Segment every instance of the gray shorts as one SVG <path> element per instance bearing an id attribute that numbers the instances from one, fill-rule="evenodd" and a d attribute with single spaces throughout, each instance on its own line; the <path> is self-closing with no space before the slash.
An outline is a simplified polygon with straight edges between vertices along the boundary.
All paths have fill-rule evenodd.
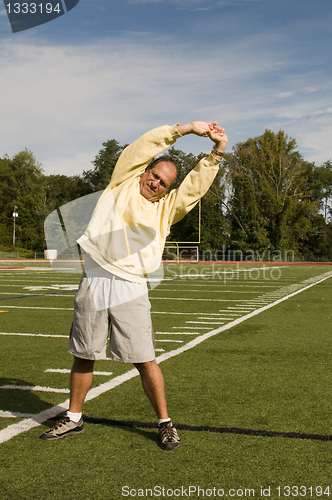
<path id="1" fill-rule="evenodd" d="M 110 336 L 109 355 L 110 359 L 130 363 L 140 363 L 155 360 L 154 337 L 150 312 L 151 307 L 146 284 L 134 283 L 124 280 L 114 275 L 107 277 L 93 276 L 89 277 L 84 273 L 74 300 L 74 316 L 70 334 L 70 344 L 68 352 L 77 357 L 91 360 L 106 359 L 106 349 L 109 330 Z"/>

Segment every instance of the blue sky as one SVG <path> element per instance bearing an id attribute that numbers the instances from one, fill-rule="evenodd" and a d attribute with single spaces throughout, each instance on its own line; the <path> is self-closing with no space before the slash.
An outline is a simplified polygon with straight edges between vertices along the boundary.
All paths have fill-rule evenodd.
<path id="1" fill-rule="evenodd" d="M 6 154 L 12 156 L 26 147 L 33 152 L 47 174 L 75 175 L 92 168 L 91 162 L 106 140 L 114 138 L 122 144 L 130 142 L 149 129 L 164 124 L 184 123 L 194 120 L 218 121 L 225 128 L 229 138 L 229 152 L 235 143 L 262 134 L 267 127 L 275 132 L 281 129 L 297 140 L 298 148 L 305 159 L 318 165 L 332 158 L 331 134 L 332 130 L 332 0 L 322 0 L 192 0 L 80 0 L 79 4 L 65 15 L 40 27 L 13 34 L 2 2 L 0 5 L 0 85 L 2 96 L 0 107 L 0 157 Z M 176 147 L 188 152 L 210 151 L 209 139 L 188 136 L 178 141 Z"/>

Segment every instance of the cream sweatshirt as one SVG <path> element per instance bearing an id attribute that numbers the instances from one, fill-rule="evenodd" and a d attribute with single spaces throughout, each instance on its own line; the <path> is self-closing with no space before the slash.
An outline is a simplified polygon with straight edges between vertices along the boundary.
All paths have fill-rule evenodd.
<path id="1" fill-rule="evenodd" d="M 171 127 L 166 125 L 150 131 L 135 141 L 123 151 L 115 167 L 109 184 L 99 199 L 85 233 L 78 241 L 83 250 L 101 267 L 119 277 L 134 282 L 142 283 L 147 281 L 148 275 L 157 270 L 160 265 L 166 238 L 169 234 L 171 225 L 181 220 L 197 203 L 208 190 L 218 172 L 219 162 L 211 154 L 200 161 L 197 165 L 186 177 L 178 188 L 170 191 L 166 196 L 155 202 L 150 202 L 140 194 L 139 180 L 148 165 L 154 157 L 168 148 L 181 136 L 176 125 Z"/>

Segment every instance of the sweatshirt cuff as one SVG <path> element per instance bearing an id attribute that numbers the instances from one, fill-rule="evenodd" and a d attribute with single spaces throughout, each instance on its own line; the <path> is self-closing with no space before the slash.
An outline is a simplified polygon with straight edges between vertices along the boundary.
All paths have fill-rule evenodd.
<path id="1" fill-rule="evenodd" d="M 207 155 L 207 158 L 212 165 L 213 166 L 219 166 L 221 164 L 222 160 L 222 157 L 221 159 L 217 159 L 210 153 L 208 157 Z"/>
<path id="2" fill-rule="evenodd" d="M 177 128 L 177 126 L 180 124 L 178 123 L 170 127 L 172 132 L 173 137 L 176 139 L 182 137 L 183 137 L 179 132 Z"/>

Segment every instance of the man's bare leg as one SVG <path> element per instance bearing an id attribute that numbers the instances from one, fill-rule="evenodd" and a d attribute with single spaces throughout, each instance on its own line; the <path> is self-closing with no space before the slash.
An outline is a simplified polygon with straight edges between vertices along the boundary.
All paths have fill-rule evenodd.
<path id="1" fill-rule="evenodd" d="M 83 404 L 88 391 L 89 391 L 92 382 L 93 376 L 93 371 L 94 361 L 80 358 L 74 357 L 74 360 L 71 372 L 70 381 L 70 402 L 69 411 L 73 413 L 78 413 L 82 412 Z"/>
<path id="2" fill-rule="evenodd" d="M 138 370 L 140 374 L 143 388 L 151 403 L 156 413 L 159 420 L 158 425 L 159 433 L 161 441 L 161 447 L 164 449 L 171 450 L 177 448 L 180 444 L 180 439 L 175 428 L 168 416 L 166 399 L 163 374 L 155 360 L 154 361 L 143 363 L 138 363 L 134 365 Z"/>
<path id="3" fill-rule="evenodd" d="M 163 375 L 158 365 L 155 360 L 149 362 L 143 363 L 134 363 L 140 374 L 143 388 L 151 403 L 157 415 L 158 419 L 166 419 L 168 418 L 166 397 L 165 392 L 164 380 Z"/>
<path id="4" fill-rule="evenodd" d="M 70 380 L 70 402 L 69 411 L 64 418 L 63 416 L 50 430 L 44 432 L 40 437 L 46 440 L 55 440 L 63 438 L 70 435 L 79 435 L 84 433 L 84 428 L 81 414 L 85 398 L 92 382 L 94 361 L 74 357 Z"/>

